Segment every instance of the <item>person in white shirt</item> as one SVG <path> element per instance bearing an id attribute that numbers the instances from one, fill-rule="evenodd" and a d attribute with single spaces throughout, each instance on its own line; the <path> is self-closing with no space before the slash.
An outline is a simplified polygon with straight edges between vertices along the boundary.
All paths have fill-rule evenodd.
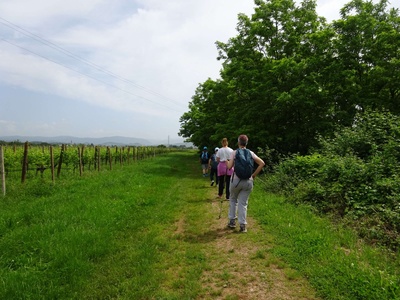
<path id="1" fill-rule="evenodd" d="M 221 142 L 222 146 L 218 151 L 217 155 L 216 155 L 218 163 L 218 169 L 219 185 L 218 198 L 222 197 L 224 193 L 224 189 L 225 187 L 225 192 L 226 200 L 229 200 L 230 196 L 230 180 L 232 173 L 233 175 L 234 170 L 232 169 L 229 170 L 227 167 L 227 163 L 229 160 L 233 151 L 234 150 L 229 147 L 228 146 L 228 142 L 227 138 L 223 138 Z"/>

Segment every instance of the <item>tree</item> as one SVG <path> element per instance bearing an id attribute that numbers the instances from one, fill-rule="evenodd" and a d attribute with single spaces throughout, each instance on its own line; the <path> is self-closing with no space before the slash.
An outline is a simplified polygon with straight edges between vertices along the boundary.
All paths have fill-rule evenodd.
<path id="1" fill-rule="evenodd" d="M 317 136 L 332 136 L 337 124 L 351 126 L 355 115 L 360 108 L 387 109 L 392 112 L 400 113 L 399 99 L 400 79 L 400 20 L 397 9 L 387 10 L 387 0 L 374 4 L 370 1 L 353 0 L 341 10 L 341 19 L 329 24 L 316 13 L 316 0 L 305 0 L 297 7 L 293 0 L 255 0 L 256 8 L 251 18 L 241 13 L 238 18 L 237 35 L 226 42 L 217 42 L 218 59 L 222 61 L 221 79 L 216 81 L 209 80 L 199 86 L 190 105 L 190 111 L 182 116 L 180 134 L 188 138 L 197 145 L 208 142 L 217 141 L 224 136 L 233 138 L 242 133 L 249 135 L 252 148 L 267 146 L 282 153 L 307 153 L 309 149 L 318 145 Z"/>
<path id="2" fill-rule="evenodd" d="M 267 143 L 282 152 L 306 152 L 309 147 L 315 143 L 315 133 L 326 127 L 324 120 L 327 108 L 317 80 L 320 75 L 318 71 L 322 64 L 314 59 L 317 52 L 326 53 L 326 48 L 332 44 L 328 41 L 333 32 L 320 34 L 321 30 L 326 27 L 324 19 L 318 17 L 315 11 L 315 1 L 304 1 L 300 7 L 296 7 L 293 1 L 289 0 L 279 1 L 275 0 L 269 1 L 255 1 L 257 6 L 251 18 L 244 15 L 240 15 L 237 29 L 239 33 L 235 38 L 231 38 L 227 43 L 218 43 L 219 58 L 224 60 L 221 76 L 227 82 L 230 89 L 230 98 L 234 108 L 239 106 L 240 110 L 234 110 L 229 113 L 234 116 L 232 125 L 250 135 L 252 140 L 257 146 L 264 147 Z"/>
<path id="3" fill-rule="evenodd" d="M 400 113 L 400 108 L 398 104 L 400 95 L 400 52 L 400 21 L 398 10 L 392 9 L 387 11 L 388 0 L 382 0 L 375 5 L 372 1 L 352 0 L 341 9 L 341 19 L 332 23 L 336 32 L 335 47 L 337 52 L 336 57 L 336 74 L 331 92 L 336 98 L 336 115 L 346 116 L 343 120 L 345 125 L 351 124 L 356 112 L 356 107 L 378 109 L 387 109 L 396 113 Z"/>

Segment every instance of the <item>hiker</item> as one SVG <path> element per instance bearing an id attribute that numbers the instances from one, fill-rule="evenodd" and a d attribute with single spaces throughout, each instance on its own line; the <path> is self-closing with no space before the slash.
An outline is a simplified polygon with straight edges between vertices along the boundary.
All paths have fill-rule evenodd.
<path id="1" fill-rule="evenodd" d="M 230 204 L 228 217 L 229 219 L 228 227 L 232 228 L 236 228 L 236 207 L 237 205 L 238 217 L 238 221 L 240 225 L 240 232 L 247 232 L 246 224 L 248 200 L 254 184 L 254 179 L 259 173 L 265 165 L 264 161 L 260 158 L 252 151 L 246 148 L 248 141 L 248 137 L 245 135 L 240 135 L 238 139 L 238 149 L 232 152 L 230 159 L 227 164 L 228 169 L 234 168 L 230 189 Z M 254 161 L 258 166 L 254 172 Z"/>
<path id="2" fill-rule="evenodd" d="M 204 146 L 199 158 L 201 166 L 202 166 L 202 173 L 203 177 L 207 177 L 208 175 L 208 166 L 209 156 L 206 145 Z"/>
<path id="3" fill-rule="evenodd" d="M 219 182 L 219 179 L 217 173 L 217 168 L 219 163 L 218 163 L 216 155 L 219 149 L 217 146 L 214 150 L 216 152 L 210 157 L 209 161 L 210 177 L 211 184 L 209 185 L 213 186 L 214 184 L 214 176 L 215 174 L 216 184 L 217 186 Z"/>
<path id="4" fill-rule="evenodd" d="M 227 138 L 223 138 L 221 142 L 222 146 L 219 150 L 216 156 L 219 163 L 218 166 L 218 171 L 219 185 L 218 198 L 222 197 L 224 193 L 224 189 L 226 186 L 225 192 L 226 196 L 226 200 L 229 200 L 230 196 L 230 179 L 232 174 L 234 170 L 232 169 L 228 170 L 227 165 L 228 164 L 226 164 L 234 150 L 229 147 L 228 146 L 228 142 Z"/>

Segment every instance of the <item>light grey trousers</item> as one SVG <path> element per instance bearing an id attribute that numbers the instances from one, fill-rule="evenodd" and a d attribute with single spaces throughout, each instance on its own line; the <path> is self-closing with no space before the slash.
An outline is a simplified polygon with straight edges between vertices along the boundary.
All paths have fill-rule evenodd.
<path id="1" fill-rule="evenodd" d="M 233 178 L 230 185 L 230 203 L 228 217 L 230 219 L 236 219 L 236 206 L 238 213 L 238 220 L 239 224 L 247 224 L 246 217 L 247 219 L 247 211 L 248 201 L 250 194 L 253 189 L 253 183 L 254 185 L 253 179 L 244 180 L 246 179 L 240 179 L 236 176 L 232 174 Z"/>

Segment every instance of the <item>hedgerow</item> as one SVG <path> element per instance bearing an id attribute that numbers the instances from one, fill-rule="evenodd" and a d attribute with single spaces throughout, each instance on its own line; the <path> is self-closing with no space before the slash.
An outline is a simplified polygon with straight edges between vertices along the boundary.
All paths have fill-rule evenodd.
<path id="1" fill-rule="evenodd" d="M 400 153 L 400 118 L 387 112 L 368 111 L 358 113 L 351 127 L 338 127 L 333 137 L 319 139 L 321 147 L 306 156 L 294 155 L 280 163 L 269 177 L 267 187 L 273 191 L 283 193 L 289 201 L 297 203 L 308 203 L 313 205 L 319 212 L 332 214 L 338 217 L 343 221 L 353 225 L 364 239 L 396 249 L 400 247 Z"/>

